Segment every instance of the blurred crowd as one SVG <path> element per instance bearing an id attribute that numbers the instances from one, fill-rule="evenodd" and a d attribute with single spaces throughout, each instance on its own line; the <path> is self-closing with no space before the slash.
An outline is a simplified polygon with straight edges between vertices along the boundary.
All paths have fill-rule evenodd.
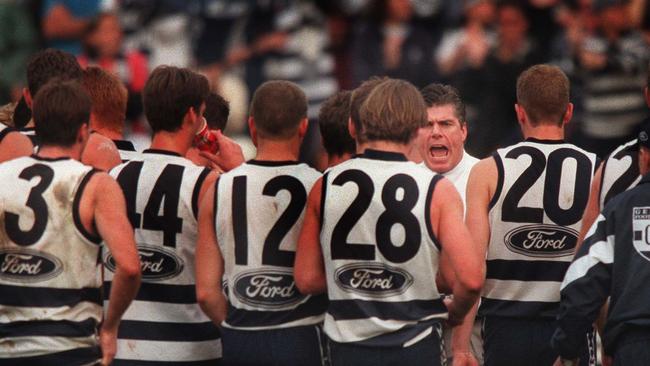
<path id="1" fill-rule="evenodd" d="M 436 81 L 456 85 L 467 105 L 469 129 L 467 151 L 478 157 L 488 156 L 495 148 L 521 140 L 514 109 L 516 77 L 528 66 L 544 62 L 557 64 L 571 77 L 575 114 L 569 140 L 602 156 L 634 136 L 640 123 L 647 115 L 642 91 L 646 82 L 650 50 L 650 5 L 647 0 L 312 0 L 2 0 L 0 4 L 0 103 L 19 101 L 25 82 L 25 68 L 31 53 L 45 47 L 59 48 L 77 55 L 80 65 L 98 65 L 120 76 L 129 90 L 127 119 L 133 133 L 145 132 L 140 94 L 150 70 L 162 63 L 194 68 L 209 77 L 211 87 L 230 101 L 231 113 L 227 134 L 245 134 L 249 93 L 266 80 L 281 79 L 294 81 L 304 90 L 309 100 L 309 118 L 316 121 L 320 104 L 337 90 L 354 88 L 373 75 L 384 75 L 407 80 L 420 87 Z M 305 144 L 306 156 L 312 155 L 318 144 Z M 317 142 L 317 131 L 314 127 L 311 137 Z"/>

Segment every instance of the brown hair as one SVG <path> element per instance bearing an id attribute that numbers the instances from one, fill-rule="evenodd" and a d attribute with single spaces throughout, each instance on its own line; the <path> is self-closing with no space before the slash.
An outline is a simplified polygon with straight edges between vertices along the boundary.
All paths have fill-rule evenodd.
<path id="1" fill-rule="evenodd" d="M 294 83 L 287 81 L 276 80 L 263 83 L 255 92 L 252 99 L 250 110 L 250 114 L 261 137 L 273 139 L 286 139 L 291 137 L 297 130 L 300 123 L 307 115 L 307 100 L 304 92 Z"/>
<path id="2" fill-rule="evenodd" d="M 127 103 L 128 93 L 126 88 L 120 80 L 115 76 L 96 66 L 90 66 L 84 70 L 82 81 L 82 85 L 91 97 L 92 101 L 92 108 L 91 112 L 95 115 L 100 123 L 111 130 L 121 131 L 124 125 Z"/>
<path id="3" fill-rule="evenodd" d="M 566 112 L 569 101 L 570 86 L 568 78 L 560 68 L 545 64 L 539 64 L 531 67 L 524 71 L 519 77 L 517 81 L 516 91 L 517 95 L 517 102 L 525 111 L 533 126 L 549 121 L 560 126 L 562 125 L 562 120 Z"/>
<path id="4" fill-rule="evenodd" d="M 362 105 L 375 87 L 389 79 L 386 77 L 379 77 L 375 76 L 363 82 L 359 87 L 352 91 L 350 103 L 350 118 L 356 130 L 356 139 L 360 142 L 365 142 L 365 138 L 363 134 L 363 127 L 361 123 L 360 110 Z"/>
<path id="5" fill-rule="evenodd" d="M 427 86 L 420 91 L 428 108 L 435 106 L 442 106 L 449 105 L 453 106 L 455 116 L 463 126 L 466 122 L 466 109 L 458 90 L 452 86 L 443 84 L 434 83 Z"/>
<path id="6" fill-rule="evenodd" d="M 68 147 L 75 144 L 78 131 L 82 124 L 88 123 L 91 109 L 91 100 L 89 95 L 77 81 L 59 81 L 55 79 L 41 88 L 35 97 L 33 105 L 33 114 L 35 126 L 35 131 L 42 145 L 64 146 Z"/>
<path id="7" fill-rule="evenodd" d="M 413 85 L 406 81 L 394 79 L 389 79 L 374 88 L 361 107 L 360 114 L 361 122 L 364 128 L 364 135 L 370 141 L 382 140 L 405 144 L 409 143 L 413 138 L 418 128 L 425 126 L 427 122 L 426 105 L 420 93 Z"/>
<path id="8" fill-rule="evenodd" d="M 322 104 L 319 112 L 318 123 L 325 149 L 330 156 L 340 156 L 346 153 L 354 154 L 356 150 L 355 142 L 350 135 L 348 128 L 348 121 L 350 114 L 350 109 L 351 91 L 340 91 L 331 96 Z"/>

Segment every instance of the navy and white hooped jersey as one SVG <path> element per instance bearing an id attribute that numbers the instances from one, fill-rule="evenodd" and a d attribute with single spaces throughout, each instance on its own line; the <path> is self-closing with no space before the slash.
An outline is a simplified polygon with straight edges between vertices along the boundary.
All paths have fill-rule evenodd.
<path id="1" fill-rule="evenodd" d="M 321 174 L 304 164 L 291 161 L 266 161 L 252 160 L 221 176 L 217 182 L 215 200 L 215 225 L 217 238 L 224 262 L 224 280 L 229 305 L 224 327 L 246 330 L 283 328 L 315 324 L 322 322 L 326 304 L 325 295 L 311 296 L 302 295 L 295 286 L 293 271 L 296 246 L 303 220 L 308 194 Z"/>
<path id="2" fill-rule="evenodd" d="M 603 163 L 599 202 L 599 207 L 602 210 L 611 198 L 637 185 L 641 178 L 638 165 L 638 144 L 636 139 L 618 147 L 607 157 Z"/>
<path id="3" fill-rule="evenodd" d="M 323 177 L 323 198 L 321 204 L 322 225 L 320 239 L 326 272 L 329 303 L 323 330 L 334 341 L 370 346 L 407 347 L 431 333 L 437 319 L 446 318 L 447 312 L 436 286 L 440 248 L 430 223 L 430 207 L 435 185 L 443 177 L 432 172 L 428 168 L 407 161 L 403 154 L 367 149 L 364 154 L 333 167 Z"/>
<path id="4" fill-rule="evenodd" d="M 100 267 L 98 260 L 101 240 L 85 230 L 80 219 L 79 204 L 82 193 L 94 170 L 70 158 L 50 159 L 33 156 L 19 158 L 0 164 L 0 216 L 0 359 L 0 364 L 14 365 L 23 364 L 29 365 L 46 364 L 58 365 L 93 364 L 102 357 L 97 341 L 98 325 L 102 318 L 101 281 L 96 275 Z"/>
<path id="5" fill-rule="evenodd" d="M 114 365 L 128 365 L 148 361 L 146 365 L 159 363 L 164 364 L 174 363 L 186 365 L 214 360 L 222 357 L 218 329 L 201 310 L 196 300 L 195 285 L 195 251 L 197 236 L 198 197 L 202 184 L 209 171 L 172 152 L 157 150 L 145 150 L 139 157 L 116 167 L 111 171 L 124 192 L 129 218 L 134 228 L 142 267 L 142 283 L 136 297 L 122 318 L 118 335 L 118 348 Z M 115 264 L 110 252 L 105 252 L 103 258 L 105 268 L 106 290 L 108 294 Z"/>
<path id="6" fill-rule="evenodd" d="M 489 209 L 490 236 L 486 267 L 486 278 L 479 313 L 484 316 L 555 318 L 560 298 L 560 284 L 573 257 L 583 214 L 586 207 L 597 156 L 560 140 L 543 140 L 529 139 L 524 142 L 498 150 L 494 155 L 498 171 L 498 183 Z"/>
<path id="7" fill-rule="evenodd" d="M 139 156 L 139 153 L 132 142 L 127 140 L 111 140 L 115 143 L 123 163 L 136 158 Z"/>

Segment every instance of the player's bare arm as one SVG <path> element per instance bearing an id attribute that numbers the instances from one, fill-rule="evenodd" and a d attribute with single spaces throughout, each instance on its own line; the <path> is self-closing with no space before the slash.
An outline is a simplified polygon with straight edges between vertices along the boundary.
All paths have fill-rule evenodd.
<path id="1" fill-rule="evenodd" d="M 590 190 L 589 199 L 582 218 L 582 224 L 579 237 L 576 245 L 575 252 L 578 251 L 589 229 L 595 221 L 600 212 L 600 205 L 599 203 L 600 199 L 602 176 L 604 164 L 600 164 L 593 178 Z"/>
<path id="2" fill-rule="evenodd" d="M 104 171 L 108 171 L 122 162 L 119 152 L 114 142 L 108 138 L 97 133 L 92 133 L 89 138 L 88 142 L 82 154 L 81 160 L 84 164 L 92 166 L 97 169 Z"/>
<path id="3" fill-rule="evenodd" d="M 26 136 L 18 132 L 9 132 L 0 144 L 0 162 L 7 161 L 18 157 L 31 155 L 33 152 L 33 146 L 30 139 Z"/>
<path id="4" fill-rule="evenodd" d="M 205 314 L 211 319 L 214 324 L 219 325 L 225 319 L 227 311 L 227 301 L 223 293 L 222 286 L 223 269 L 224 265 L 222 256 L 218 245 L 215 228 L 214 213 L 214 204 L 215 186 L 214 181 L 207 189 L 204 196 L 200 201 L 198 224 L 198 233 L 196 251 L 196 287 L 197 301 Z"/>
<path id="5" fill-rule="evenodd" d="M 80 214 L 83 226 L 88 232 L 99 234 L 103 239 L 110 250 L 116 263 L 116 268 L 111 288 L 109 303 L 100 333 L 100 339 L 103 355 L 102 364 L 109 365 L 116 352 L 116 339 L 119 324 L 122 316 L 136 295 L 139 287 L 141 274 L 139 257 L 136 247 L 133 230 L 126 214 L 126 203 L 119 185 L 109 176 L 104 173 L 97 173 L 91 178 L 81 199 Z"/>
<path id="6" fill-rule="evenodd" d="M 294 278 L 297 286 L 301 293 L 306 294 L 317 294 L 325 292 L 327 288 L 323 258 L 320 242 L 320 204 L 322 192 L 322 178 L 319 178 L 313 187 L 309 195 L 303 225 L 297 245 L 294 269 Z"/>
<path id="7" fill-rule="evenodd" d="M 449 315 L 450 323 L 460 322 L 478 298 L 482 287 L 485 275 L 485 263 L 473 247 L 472 238 L 463 221 L 463 207 L 460 196 L 452 184 L 447 179 L 442 179 L 436 186 L 432 199 L 431 214 L 432 226 L 436 235 L 440 239 L 443 253 L 445 252 L 455 275 L 453 291 L 453 300 L 449 304 Z M 446 266 L 445 262 L 440 264 Z"/>

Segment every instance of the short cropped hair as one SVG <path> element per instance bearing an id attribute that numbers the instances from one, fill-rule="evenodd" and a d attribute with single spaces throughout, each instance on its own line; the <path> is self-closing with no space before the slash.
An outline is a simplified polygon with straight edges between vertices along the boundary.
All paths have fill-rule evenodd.
<path id="1" fill-rule="evenodd" d="M 427 86 L 420 91 L 428 108 L 435 106 L 442 106 L 449 105 L 453 106 L 455 116 L 463 126 L 466 122 L 466 108 L 464 103 L 461 98 L 458 90 L 450 85 L 435 83 Z"/>
<path id="2" fill-rule="evenodd" d="M 82 80 L 82 85 L 91 97 L 92 103 L 92 113 L 98 117 L 98 120 L 108 128 L 121 131 L 123 127 L 126 116 L 128 93 L 127 89 L 117 77 L 98 67 L 94 66 L 90 66 L 84 70 Z"/>
<path id="3" fill-rule="evenodd" d="M 356 145 L 354 140 L 350 135 L 348 128 L 348 123 L 350 112 L 351 91 L 340 91 L 327 99 L 321 106 L 319 113 L 318 122 L 325 149 L 330 156 L 340 156 L 346 153 L 354 154 L 356 151 Z"/>
<path id="4" fill-rule="evenodd" d="M 28 89 L 33 99 L 40 89 L 52 79 L 56 77 L 59 81 L 74 80 L 80 80 L 82 76 L 82 70 L 76 59 L 72 54 L 59 50 L 50 48 L 38 52 L 31 58 L 27 66 L 27 75 Z"/>
<path id="5" fill-rule="evenodd" d="M 174 132 L 181 128 L 184 117 L 191 107 L 199 115 L 200 108 L 209 94 L 209 83 L 205 77 L 188 69 L 171 66 L 159 66 L 150 74 L 143 91 L 143 102 L 145 115 L 154 133 L 161 131 Z"/>
<path id="6" fill-rule="evenodd" d="M 427 124 L 427 118 L 426 105 L 420 93 L 415 86 L 406 81 L 394 79 L 389 79 L 374 88 L 361 107 L 360 114 L 361 122 L 364 128 L 365 137 L 370 141 L 381 140 L 404 144 L 409 143 L 414 137 L 417 130 Z"/>
<path id="7" fill-rule="evenodd" d="M 75 144 L 79 127 L 89 122 L 92 101 L 89 95 L 77 81 L 59 81 L 55 79 L 42 87 L 35 97 L 33 105 L 33 114 L 36 134 L 42 145 L 69 147 Z"/>
<path id="8" fill-rule="evenodd" d="M 305 94 L 297 84 L 287 81 L 275 80 L 263 83 L 255 92 L 252 99 L 250 110 L 250 114 L 253 119 L 259 135 L 262 137 L 272 139 L 287 139 L 294 135 L 301 121 L 307 117 L 307 100 Z"/>
<path id="9" fill-rule="evenodd" d="M 568 78 L 560 68 L 555 66 L 544 64 L 539 64 L 531 67 L 524 71 L 518 78 L 516 88 L 517 102 L 526 112 L 532 125 L 536 125 L 545 121 L 551 121 L 558 126 L 562 125 L 562 119 L 566 112 L 569 103 L 570 85 Z"/>
<path id="10" fill-rule="evenodd" d="M 365 142 L 365 138 L 363 135 L 363 127 L 361 123 L 360 112 L 361 107 L 373 89 L 380 84 L 389 79 L 386 77 L 380 77 L 374 76 L 364 82 L 358 87 L 352 91 L 350 105 L 350 118 L 356 130 L 356 139 L 360 142 Z"/>
<path id="11" fill-rule="evenodd" d="M 212 91 L 205 100 L 206 106 L 204 116 L 210 129 L 221 130 L 223 131 L 226 127 L 230 111 L 229 102 L 225 100 L 222 96 Z"/>

